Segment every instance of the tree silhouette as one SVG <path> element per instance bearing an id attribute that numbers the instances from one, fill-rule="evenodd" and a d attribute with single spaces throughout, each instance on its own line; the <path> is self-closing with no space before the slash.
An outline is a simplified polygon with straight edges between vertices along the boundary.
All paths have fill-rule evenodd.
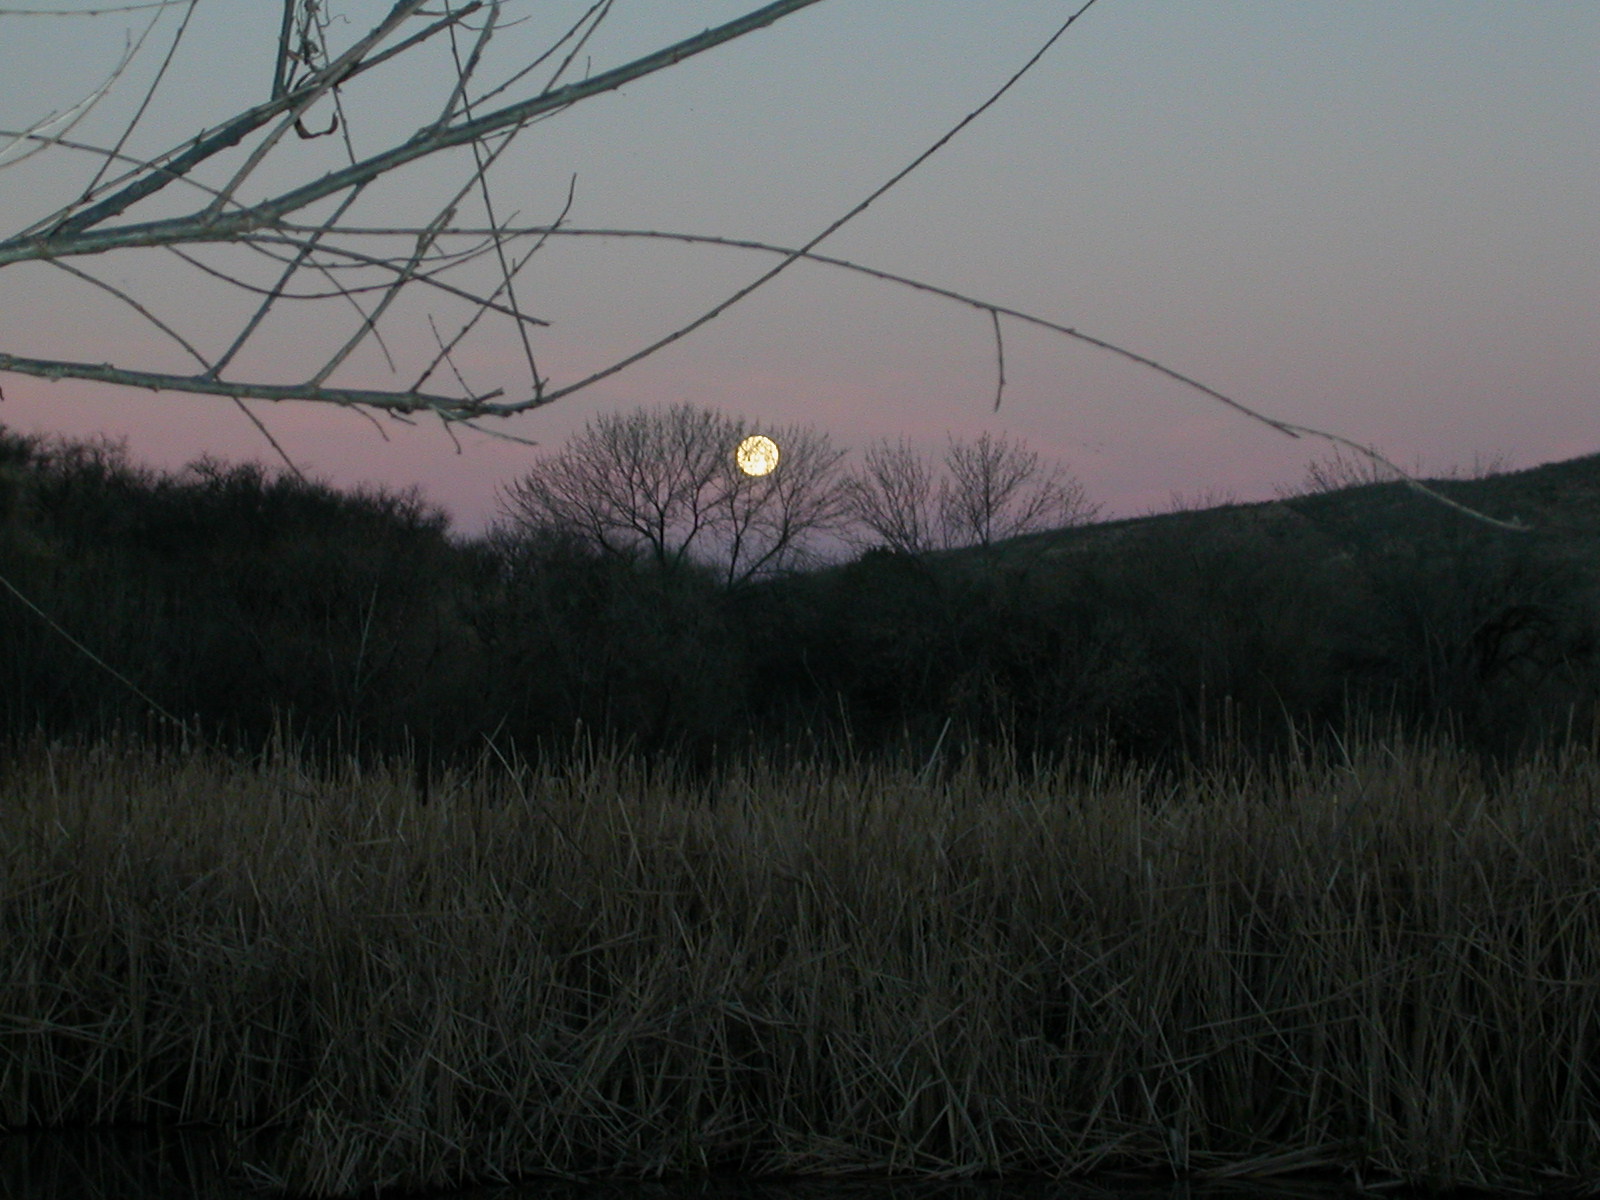
<path id="1" fill-rule="evenodd" d="M 862 467 L 852 474 L 846 488 L 851 515 L 877 543 L 902 553 L 919 554 L 938 549 L 988 545 L 1030 532 L 1085 523 L 1096 515 L 1099 506 L 1089 502 L 1083 486 L 1060 465 L 1047 465 L 1024 442 L 985 433 L 972 442 L 950 438 L 941 475 L 903 439 L 892 444 L 884 440 L 866 450 Z"/>
<path id="2" fill-rule="evenodd" d="M 626 559 L 643 558 L 667 573 L 695 563 L 713 566 L 728 587 L 795 565 L 805 558 L 816 536 L 839 528 L 846 517 L 845 483 L 836 470 L 842 455 L 820 431 L 798 425 L 769 432 L 782 450 L 777 469 L 759 477 L 743 474 L 735 462 L 735 449 L 751 429 L 741 420 L 683 404 L 664 409 L 644 409 L 595 417 L 560 452 L 544 456 L 501 495 L 501 511 L 514 527 L 530 532 L 545 530 L 576 534 L 605 555 Z"/>

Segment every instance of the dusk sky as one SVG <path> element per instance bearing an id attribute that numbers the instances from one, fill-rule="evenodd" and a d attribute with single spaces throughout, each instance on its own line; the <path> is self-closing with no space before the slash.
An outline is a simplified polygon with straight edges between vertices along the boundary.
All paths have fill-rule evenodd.
<path id="1" fill-rule="evenodd" d="M 1334 431 L 1429 473 L 1497 457 L 1517 468 L 1600 451 L 1600 7 L 1588 0 L 1488 4 L 1469 0 L 1099 0 L 1015 90 L 818 250 L 1035 314 L 1147 355 L 1276 418 Z M 306 403 L 250 405 L 302 470 L 337 484 L 417 485 L 471 534 L 493 515 L 496 491 L 600 411 L 690 401 L 771 426 L 812 423 L 857 453 L 877 438 L 902 436 L 935 453 L 949 434 L 1007 433 L 1070 467 L 1109 517 L 1169 508 L 1174 495 L 1266 499 L 1332 448 L 1282 436 L 1156 374 L 1057 335 L 1006 323 L 1007 393 L 996 415 L 993 334 L 983 313 L 837 270 L 800 263 L 707 328 L 590 390 L 491 427 L 540 442 L 538 450 L 465 430 L 459 452 L 436 420 L 408 426 Z M 763 30 L 531 127 L 492 178 L 500 208 L 533 225 L 555 218 L 576 175 L 571 225 L 671 230 L 800 245 L 851 208 L 990 95 L 1078 5 L 1042 0 L 827 0 Z M 552 324 L 533 337 L 539 365 L 559 387 L 682 324 L 772 265 L 771 258 L 718 248 L 576 239 L 552 241 L 523 278 L 523 303 Z M 0 422 L 17 431 L 124 437 L 135 460 L 175 469 L 203 454 L 275 462 L 270 446 L 230 401 L 4 375 Z M 268 97 L 280 6 L 202 0 L 168 77 L 129 148 L 162 149 Z M 0 276 L 0 350 L 171 371 L 193 369 L 160 335 L 91 287 L 45 265 L 21 264 Z M 0 16 L 0 126 L 16 130 L 74 102 L 107 76 L 146 13 L 88 18 Z M 247 307 L 157 251 L 81 261 L 213 350 L 227 344 Z M 757 7 L 756 0 L 621 0 L 588 48 L 592 74 Z M 369 152 L 426 120 L 448 89 L 446 63 L 351 90 L 351 136 Z M 277 323 L 239 364 L 239 376 L 285 383 L 309 373 L 350 331 L 348 307 Z M 0 172 L 0 237 L 27 225 L 88 182 L 93 158 L 60 149 Z M 181 12 L 172 8 L 106 105 L 75 136 L 100 145 L 114 138 L 143 93 Z M 367 222 L 428 219 L 427 197 L 465 161 L 457 157 L 373 197 Z M 548 0 L 506 6 L 527 20 L 494 43 L 508 64 L 589 6 Z M 473 388 L 523 386 L 520 350 L 504 335 L 462 355 Z M 285 144 L 273 178 L 311 178 L 340 164 L 338 138 Z M 389 7 L 387 0 L 328 0 L 336 51 Z M 355 386 L 396 386 L 377 354 L 363 354 L 337 380 Z M 90 0 L 29 0 L 28 8 L 86 9 Z"/>

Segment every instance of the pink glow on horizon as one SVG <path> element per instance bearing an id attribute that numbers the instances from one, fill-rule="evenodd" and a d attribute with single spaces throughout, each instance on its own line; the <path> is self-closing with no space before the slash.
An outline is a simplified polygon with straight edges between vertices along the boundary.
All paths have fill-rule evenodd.
<path id="1" fill-rule="evenodd" d="M 1600 154 L 1599 5 L 1465 7 L 1453 2 L 1218 0 L 1208 5 L 1099 7 L 1000 105 L 822 249 L 1040 315 L 1150 355 L 1267 414 L 1374 444 L 1399 463 L 1435 472 L 1503 455 L 1514 469 L 1600 451 Z M 592 389 L 494 428 L 540 441 L 538 450 L 462 430 L 460 454 L 436 421 L 404 425 L 302 404 L 251 406 L 300 467 L 335 484 L 417 485 L 470 535 L 493 517 L 495 490 L 602 410 L 689 401 L 772 424 L 812 423 L 848 449 L 903 435 L 933 455 L 953 436 L 1001 431 L 1068 465 L 1110 518 L 1167 509 L 1176 495 L 1269 499 L 1332 447 L 1283 437 L 1157 375 L 1042 330 L 1005 323 L 1007 391 L 996 415 L 993 337 L 983 313 L 805 263 L 680 344 Z M 1060 20 L 1041 0 L 926 0 L 915 9 L 827 5 L 540 127 L 537 150 L 503 183 L 528 221 L 549 218 L 578 174 L 574 223 L 676 229 L 797 243 L 827 225 L 986 96 Z M 719 249 L 571 240 L 547 249 L 528 278 L 535 308 L 555 323 L 535 339 L 541 369 L 565 383 L 657 337 L 744 284 L 772 260 Z M 134 460 L 170 470 L 203 455 L 275 463 L 271 447 L 227 399 L 137 393 L 1 375 L 0 423 L 18 431 L 125 437 Z M 0 347 L 184 371 L 194 365 L 93 291 L 40 267 L 0 283 Z M 86 29 L 120 52 L 116 22 L 34 22 L 25 35 L 68 39 L 25 55 L 0 43 L 0 117 L 23 101 L 54 105 L 98 67 Z M 238 301 L 109 254 L 93 263 L 214 350 Z M 286 320 L 239 368 L 260 375 L 287 361 L 306 373 L 348 329 Z M 211 17 L 201 8 L 188 43 L 238 65 L 276 29 L 270 12 Z M 684 18 L 646 5 L 595 46 L 597 60 L 656 44 Z M 466 365 L 475 386 L 519 387 L 526 374 L 509 343 L 478 351 Z M 213 70 L 176 93 L 207 120 L 233 109 Z M 21 225 L 34 197 L 16 173 L 0 196 L 0 234 Z M 372 354 L 340 382 L 393 383 Z M 706 0 L 691 25 L 745 11 L 739 0 Z M 188 110 L 166 114 L 172 139 L 193 135 Z"/>

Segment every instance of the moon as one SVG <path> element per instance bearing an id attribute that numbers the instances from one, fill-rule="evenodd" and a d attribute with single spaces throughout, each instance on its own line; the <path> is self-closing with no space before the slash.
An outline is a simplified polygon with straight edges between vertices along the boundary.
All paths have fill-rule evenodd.
<path id="1" fill-rule="evenodd" d="M 777 466 L 780 455 L 776 442 L 764 435 L 752 435 L 742 440 L 737 447 L 735 454 L 736 463 L 741 472 L 749 476 L 763 476 L 771 473 Z"/>

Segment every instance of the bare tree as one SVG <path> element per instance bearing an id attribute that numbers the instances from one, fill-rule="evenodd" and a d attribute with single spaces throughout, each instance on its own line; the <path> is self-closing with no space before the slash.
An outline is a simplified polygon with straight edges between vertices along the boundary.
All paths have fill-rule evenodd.
<path id="1" fill-rule="evenodd" d="M 1043 529 L 1085 523 L 1096 515 L 1099 506 L 1089 502 L 1081 484 L 1058 465 L 1042 467 L 1038 453 L 1022 444 L 984 432 L 974 443 L 951 441 L 945 460 L 949 475 L 940 492 L 940 511 L 946 538 L 956 544 L 987 547 L 997 541 Z"/>
<path id="2" fill-rule="evenodd" d="M 985 546 L 1030 532 L 1089 522 L 1100 509 L 1088 500 L 1083 486 L 1059 464 L 1046 465 L 1025 443 L 985 433 L 972 443 L 951 438 L 944 459 L 944 473 L 936 482 L 933 468 L 904 441 L 878 443 L 867 450 L 863 467 L 851 476 L 848 487 L 851 516 L 881 544 L 904 553 L 918 554 L 940 548 Z"/>
<path id="3" fill-rule="evenodd" d="M 684 563 L 709 526 L 712 506 L 722 485 L 722 447 L 735 437 L 733 423 L 721 415 L 683 405 L 661 412 L 643 409 L 626 414 L 606 414 L 589 421 L 561 452 L 542 456 L 528 473 L 507 489 L 500 507 L 514 522 L 532 528 L 549 528 L 577 533 L 607 555 L 631 558 L 643 552 L 664 570 Z"/>
<path id="4" fill-rule="evenodd" d="M 827 435 L 809 426 L 793 425 L 770 431 L 782 455 L 777 467 L 765 475 L 749 475 L 735 467 L 718 508 L 725 583 L 730 586 L 760 575 L 787 570 L 814 560 L 816 553 L 813 543 L 815 536 L 842 531 L 849 519 L 846 481 L 837 470 L 845 451 L 833 447 Z M 741 424 L 734 445 L 743 439 L 745 430 Z"/>
<path id="5" fill-rule="evenodd" d="M 863 467 L 849 478 L 848 495 L 852 516 L 878 543 L 898 552 L 916 555 L 937 548 L 940 543 L 934 477 L 928 463 L 902 439 L 892 445 L 885 440 L 866 450 Z"/>
<path id="6" fill-rule="evenodd" d="M 815 537 L 838 527 L 845 518 L 844 483 L 836 469 L 843 452 L 833 448 L 825 434 L 799 425 L 767 432 L 782 451 L 776 468 L 761 476 L 746 475 L 737 464 L 734 453 L 751 429 L 746 421 L 684 404 L 662 410 L 646 409 L 594 418 L 559 452 L 541 457 L 526 475 L 503 492 L 499 507 L 515 528 L 574 533 L 605 554 L 624 559 L 643 557 L 660 569 L 672 572 L 690 563 L 713 565 L 728 586 L 793 566 L 805 558 Z"/>

